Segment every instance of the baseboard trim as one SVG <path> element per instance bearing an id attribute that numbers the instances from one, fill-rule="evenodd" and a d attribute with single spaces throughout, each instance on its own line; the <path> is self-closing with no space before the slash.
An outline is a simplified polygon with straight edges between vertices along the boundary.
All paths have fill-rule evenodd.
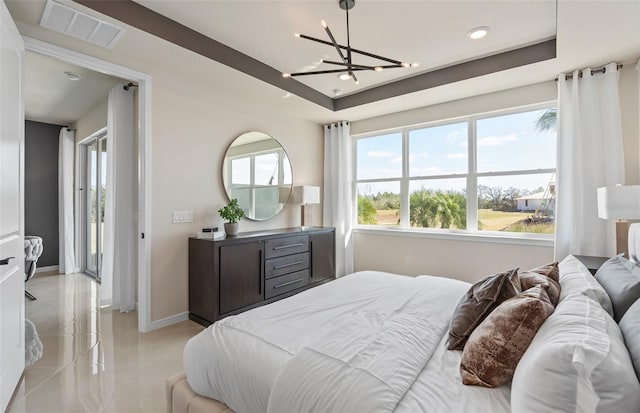
<path id="1" fill-rule="evenodd" d="M 151 321 L 149 331 L 155 330 L 161 328 L 180 322 L 188 320 L 189 311 L 181 313 L 171 316 L 167 317 L 157 320 Z"/>
<path id="2" fill-rule="evenodd" d="M 55 271 L 59 271 L 59 265 L 51 265 L 53 266 L 36 267 L 36 269 L 35 273 L 48 272 Z"/>

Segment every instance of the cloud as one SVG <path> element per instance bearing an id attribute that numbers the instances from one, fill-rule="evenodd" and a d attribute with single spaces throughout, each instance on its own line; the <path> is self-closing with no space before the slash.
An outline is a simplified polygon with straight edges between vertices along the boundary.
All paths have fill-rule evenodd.
<path id="1" fill-rule="evenodd" d="M 424 151 L 423 152 L 415 153 L 409 155 L 410 162 L 420 158 L 425 158 L 429 157 L 429 156 L 428 152 Z"/>
<path id="2" fill-rule="evenodd" d="M 467 153 L 449 153 L 446 155 L 447 159 L 453 160 L 454 159 L 466 159 L 467 157 Z"/>
<path id="3" fill-rule="evenodd" d="M 396 154 L 390 151 L 378 151 L 375 150 L 367 152 L 367 157 L 374 158 L 387 158 L 396 156 Z"/>
<path id="4" fill-rule="evenodd" d="M 510 135 L 496 136 L 491 136 L 479 139 L 477 143 L 477 147 L 498 146 L 503 145 L 509 142 L 516 141 L 517 139 L 517 134 L 508 134 Z"/>
<path id="5" fill-rule="evenodd" d="M 464 137 L 465 139 L 467 134 L 466 125 L 465 127 L 451 132 L 445 137 L 446 142 L 447 141 L 454 141 L 458 139 Z"/>
<path id="6" fill-rule="evenodd" d="M 436 167 L 427 167 L 425 168 L 411 168 L 410 171 L 410 175 L 413 176 L 424 176 L 437 175 L 442 173 L 444 171 L 440 168 Z"/>

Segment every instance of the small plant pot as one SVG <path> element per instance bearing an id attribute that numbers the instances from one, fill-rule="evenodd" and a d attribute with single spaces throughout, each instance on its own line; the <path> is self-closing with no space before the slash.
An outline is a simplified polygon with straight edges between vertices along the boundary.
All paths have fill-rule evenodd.
<path id="1" fill-rule="evenodd" d="M 224 223 L 224 227 L 226 235 L 234 236 L 238 234 L 239 227 L 239 223 Z"/>

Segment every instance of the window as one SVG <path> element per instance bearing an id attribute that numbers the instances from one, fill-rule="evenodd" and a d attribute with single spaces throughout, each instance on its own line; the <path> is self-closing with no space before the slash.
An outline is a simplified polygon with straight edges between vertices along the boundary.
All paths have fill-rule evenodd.
<path id="1" fill-rule="evenodd" d="M 358 137 L 355 143 L 357 215 L 357 225 L 419 229 L 424 228 L 455 231 L 478 232 L 517 232 L 550 234 L 554 233 L 556 135 L 553 123 L 545 128 L 538 120 L 546 113 L 556 113 L 554 108 L 546 106 L 533 110 L 506 111 L 498 115 L 476 116 L 445 123 L 434 124 L 381 134 Z"/>

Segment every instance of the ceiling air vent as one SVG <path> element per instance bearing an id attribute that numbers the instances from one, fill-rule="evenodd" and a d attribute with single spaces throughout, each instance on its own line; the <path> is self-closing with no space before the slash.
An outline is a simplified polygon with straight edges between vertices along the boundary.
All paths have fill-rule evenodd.
<path id="1" fill-rule="evenodd" d="M 48 0 L 40 23 L 41 26 L 50 29 L 81 39 L 106 48 L 112 48 L 119 39 L 124 34 L 124 30 L 114 25 L 101 20 L 54 1 Z"/>

